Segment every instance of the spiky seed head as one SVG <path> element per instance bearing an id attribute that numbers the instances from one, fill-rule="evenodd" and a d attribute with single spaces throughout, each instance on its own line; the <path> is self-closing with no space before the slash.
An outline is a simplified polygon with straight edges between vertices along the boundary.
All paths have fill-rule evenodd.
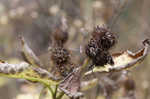
<path id="1" fill-rule="evenodd" d="M 111 47 L 115 45 L 117 41 L 116 42 L 116 38 L 115 34 L 114 34 L 106 27 L 102 27 L 98 26 L 96 27 L 95 27 L 93 32 L 92 35 L 92 39 L 93 37 L 96 41 L 97 40 L 99 47 L 100 47 L 105 50 L 109 50 Z"/>
<path id="2" fill-rule="evenodd" d="M 105 51 L 102 52 L 97 55 L 97 56 L 92 59 L 93 64 L 96 66 L 103 66 L 107 64 L 109 64 L 113 65 L 114 63 L 113 59 L 112 58 L 112 57 L 109 52 Z"/>
<path id="3" fill-rule="evenodd" d="M 54 48 L 51 54 L 51 58 L 54 63 L 54 64 L 58 65 L 62 64 L 66 64 L 69 60 L 70 59 L 70 55 L 68 51 L 69 50 L 64 49 L 66 48 L 59 47 L 55 47 L 57 48 Z"/>
<path id="4" fill-rule="evenodd" d="M 91 39 L 87 45 L 86 44 L 85 51 L 86 55 L 92 58 L 94 58 L 100 51 L 101 53 L 100 49 L 101 50 L 98 45 L 96 40 L 95 39 Z"/>

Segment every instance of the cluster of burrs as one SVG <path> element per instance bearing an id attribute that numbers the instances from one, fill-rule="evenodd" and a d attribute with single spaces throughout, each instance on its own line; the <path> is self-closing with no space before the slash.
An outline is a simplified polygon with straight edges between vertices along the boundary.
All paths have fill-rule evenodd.
<path id="1" fill-rule="evenodd" d="M 109 49 L 116 44 L 116 37 L 108 28 L 104 26 L 100 27 L 101 26 L 96 26 L 93 31 L 92 34 L 92 36 L 90 40 L 86 46 L 85 48 L 85 52 L 88 57 L 92 60 L 92 65 L 99 66 L 103 66 L 107 64 L 109 64 L 113 65 L 114 63 L 113 59 L 112 58 L 110 52 L 109 54 Z"/>
<path id="2" fill-rule="evenodd" d="M 64 45 L 68 39 L 68 33 L 65 29 L 65 32 L 63 29 L 59 28 L 57 28 L 53 33 L 52 37 L 53 39 L 51 51 L 51 59 L 53 63 L 56 67 L 61 76 L 66 77 L 71 71 L 72 73 L 73 67 L 74 65 L 71 63 L 70 58 L 71 60 L 70 56 L 70 52 L 64 47 Z"/>

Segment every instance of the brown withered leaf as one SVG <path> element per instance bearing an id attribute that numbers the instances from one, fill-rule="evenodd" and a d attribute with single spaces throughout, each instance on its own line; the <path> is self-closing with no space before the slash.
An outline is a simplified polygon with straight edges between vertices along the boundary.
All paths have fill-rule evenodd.
<path id="1" fill-rule="evenodd" d="M 21 35 L 20 38 L 22 46 L 22 55 L 26 62 L 27 62 L 33 65 L 33 66 L 42 67 L 43 67 L 43 65 L 40 61 L 39 59 L 28 45 L 25 41 L 23 37 Z"/>
<path id="2" fill-rule="evenodd" d="M 150 40 L 148 39 L 146 39 L 146 41 L 145 39 L 143 43 L 144 47 L 145 48 L 142 48 L 138 51 L 135 53 L 130 52 L 132 51 L 127 51 L 129 50 L 120 53 L 116 53 L 112 55 L 114 61 L 114 65 L 107 64 L 107 65 L 96 67 L 93 68 L 93 70 L 91 70 L 85 73 L 85 75 L 91 74 L 93 72 L 106 72 L 119 71 L 125 69 L 129 69 L 129 68 L 134 66 L 141 62 L 145 57 L 147 55 L 148 49 L 150 45 Z"/>
<path id="3" fill-rule="evenodd" d="M 82 94 L 82 93 L 79 92 L 80 88 L 80 84 L 81 74 L 81 68 L 77 68 L 71 73 L 60 83 L 59 88 L 61 90 L 67 95 L 70 97 L 76 98 L 83 95 Z"/>

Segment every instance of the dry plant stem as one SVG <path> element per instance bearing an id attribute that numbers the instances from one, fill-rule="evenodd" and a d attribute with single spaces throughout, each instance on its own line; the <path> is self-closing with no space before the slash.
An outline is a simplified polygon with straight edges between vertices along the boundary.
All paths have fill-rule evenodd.
<path id="1" fill-rule="evenodd" d="M 84 61 L 84 62 L 80 69 L 81 69 L 81 74 L 83 77 L 84 73 L 84 69 L 88 66 L 90 59 L 88 58 L 87 57 Z M 81 76 L 81 78 L 82 78 L 82 77 Z"/>
<path id="2" fill-rule="evenodd" d="M 54 92 L 52 88 L 50 87 L 52 86 L 47 86 L 47 87 L 49 90 L 52 96 L 52 99 L 61 99 L 63 97 L 64 93 L 65 92 L 60 92 L 60 93 L 57 97 L 58 91 L 58 85 L 56 85 L 55 88 Z"/>
<path id="3" fill-rule="evenodd" d="M 0 61 L 0 76 L 2 76 L 12 78 L 16 78 L 28 80 L 32 82 L 38 82 L 42 84 L 46 87 L 48 88 L 52 95 L 53 99 L 57 99 L 56 97 L 57 93 L 57 89 L 59 82 L 60 81 L 54 81 L 55 77 L 54 79 L 52 78 L 51 80 L 51 76 L 52 77 L 50 73 L 43 69 L 39 68 L 32 67 L 28 64 L 24 62 L 19 64 L 9 64 L 3 61 Z M 56 87 L 54 92 L 52 88 L 51 88 L 51 85 L 57 86 Z"/>
<path id="4" fill-rule="evenodd" d="M 60 92 L 56 99 L 61 99 L 64 95 L 65 93 L 64 92 Z"/>
<path id="5" fill-rule="evenodd" d="M 22 46 L 22 54 L 27 62 L 28 62 L 34 66 L 39 67 L 41 67 L 42 69 L 43 65 L 40 60 L 35 54 L 25 41 L 23 37 L 21 35 L 20 38 Z"/>
<path id="6" fill-rule="evenodd" d="M 57 92 L 58 86 L 57 84 L 55 87 L 54 93 L 54 97 L 52 98 L 56 99 L 57 94 L 58 90 Z"/>
<path id="7" fill-rule="evenodd" d="M 25 59 L 25 60 L 33 66 L 35 67 L 39 67 L 37 68 L 38 70 L 36 71 L 44 75 L 47 74 L 49 75 L 49 77 L 55 80 L 59 80 L 55 77 L 53 76 L 55 75 L 53 75 L 47 71 L 41 68 L 45 67 L 44 66 L 42 62 L 40 60 L 35 54 L 25 41 L 23 37 L 20 36 L 21 41 L 22 45 L 22 52 Z"/>
<path id="8" fill-rule="evenodd" d="M 52 99 L 56 99 L 54 95 L 54 92 L 52 88 L 50 87 L 52 86 L 46 86 L 50 92 L 52 96 Z"/>
<path id="9" fill-rule="evenodd" d="M 45 72 L 47 71 L 40 68 L 31 67 L 28 63 L 23 62 L 19 64 L 10 64 L 6 62 L 2 63 L 0 61 L 0 76 L 2 76 L 12 78 L 23 79 L 28 80 L 32 82 L 38 82 L 48 86 L 52 85 L 56 85 L 59 84 L 59 81 L 56 81 L 56 79 L 52 77 L 51 79 L 51 74 L 49 72 Z M 41 71 L 44 71 L 44 72 L 41 73 Z M 38 71 L 39 69 L 40 71 Z"/>
<path id="10" fill-rule="evenodd" d="M 52 86 L 47 86 L 47 87 L 51 93 L 52 94 L 52 98 L 55 99 L 61 99 L 63 97 L 64 93 L 65 92 L 60 92 L 60 93 L 57 97 L 58 91 L 58 85 L 56 85 L 55 88 L 54 92 L 52 88 L 50 87 Z"/>
<path id="11" fill-rule="evenodd" d="M 82 78 L 82 77 L 84 74 L 84 70 L 88 64 L 89 62 L 89 58 L 85 59 L 85 60 L 82 66 L 78 68 L 77 68 L 64 79 L 59 86 L 59 88 L 63 91 L 72 99 L 76 99 L 80 97 L 81 95 L 82 97 L 82 93 L 81 93 L 77 91 L 80 86 L 80 82 Z"/>

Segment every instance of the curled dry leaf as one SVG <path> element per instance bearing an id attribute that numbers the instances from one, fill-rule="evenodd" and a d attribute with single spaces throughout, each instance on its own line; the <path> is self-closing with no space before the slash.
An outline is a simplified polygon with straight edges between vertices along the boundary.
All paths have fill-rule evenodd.
<path id="1" fill-rule="evenodd" d="M 32 65 L 35 66 L 39 67 L 43 67 L 43 65 L 40 61 L 39 59 L 28 45 L 25 41 L 23 37 L 21 35 L 20 38 L 22 46 L 22 54 L 25 60 L 26 61 Z"/>
<path id="2" fill-rule="evenodd" d="M 76 98 L 83 95 L 82 94 L 82 93 L 79 92 L 80 88 L 80 84 L 81 74 L 81 68 L 77 68 L 71 73 L 60 83 L 59 88 L 61 90 L 70 97 Z"/>
<path id="3" fill-rule="evenodd" d="M 150 40 L 148 39 L 147 39 L 143 41 L 144 48 L 141 49 L 135 53 L 130 52 L 132 51 L 127 51 L 129 50 L 120 53 L 116 53 L 112 55 L 114 61 L 114 65 L 112 66 L 109 64 L 103 66 L 95 67 L 94 66 L 93 70 L 91 70 L 85 73 L 85 75 L 91 74 L 93 72 L 106 72 L 119 71 L 125 69 L 127 69 L 134 66 L 135 65 L 141 62 L 145 57 L 147 55 L 148 49 L 150 45 Z"/>

